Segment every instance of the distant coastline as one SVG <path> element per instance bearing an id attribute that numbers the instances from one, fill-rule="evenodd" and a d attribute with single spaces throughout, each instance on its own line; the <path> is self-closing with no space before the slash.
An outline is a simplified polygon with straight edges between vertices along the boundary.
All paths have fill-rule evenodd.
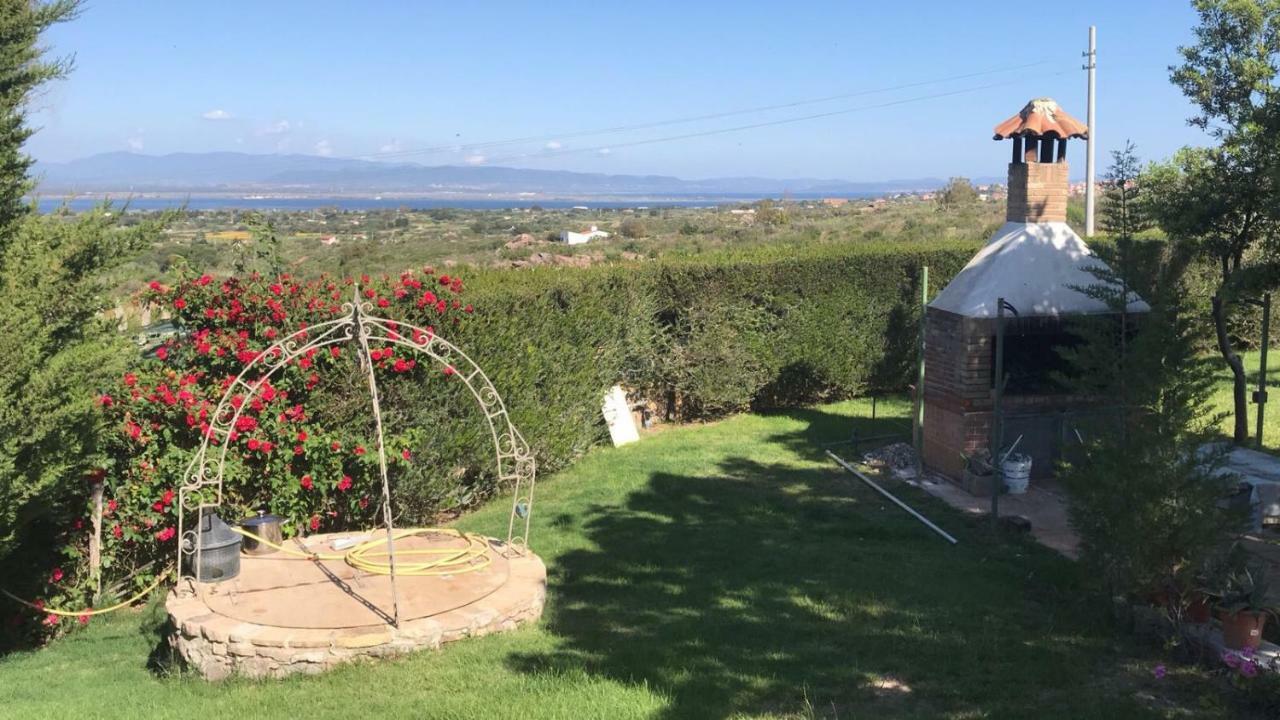
<path id="1" fill-rule="evenodd" d="M 784 197 L 753 193 L 632 195 L 625 194 L 566 196 L 547 196 L 529 193 L 497 193 L 485 195 L 454 193 L 313 194 L 280 192 L 213 193 L 146 192 L 117 191 L 73 194 L 36 194 L 39 212 L 53 212 L 66 205 L 72 212 L 84 212 L 107 200 L 117 205 L 127 205 L 130 210 L 153 211 L 184 207 L 194 210 L 242 209 L 249 210 L 308 210 L 334 206 L 342 210 L 368 210 L 404 208 L 412 210 L 444 209 L 485 210 L 538 207 L 550 209 L 570 209 L 580 206 L 596 209 L 615 209 L 657 207 L 711 207 L 769 200 L 815 201 L 825 197 L 868 199 L 886 195 L 881 192 L 844 193 L 834 195 L 815 193 L 788 194 Z"/>

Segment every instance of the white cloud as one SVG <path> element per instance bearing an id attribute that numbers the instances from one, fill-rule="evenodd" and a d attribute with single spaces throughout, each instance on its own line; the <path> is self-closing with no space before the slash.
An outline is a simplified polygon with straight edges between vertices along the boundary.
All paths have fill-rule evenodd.
<path id="1" fill-rule="evenodd" d="M 485 155 L 477 154 L 466 156 L 465 161 L 468 165 L 480 165 L 485 163 L 486 159 Z"/>
<path id="2" fill-rule="evenodd" d="M 322 139 L 315 143 L 314 150 L 315 154 L 326 157 L 332 155 L 333 151 L 332 144 L 326 139 Z"/>
<path id="3" fill-rule="evenodd" d="M 399 140 L 393 139 L 389 142 L 379 147 L 379 152 L 384 153 L 396 153 L 402 151 L 402 146 Z"/>
<path id="4" fill-rule="evenodd" d="M 291 123 L 287 120 L 280 120 L 258 131 L 258 135 L 269 136 L 283 135 L 288 133 L 292 128 Z"/>
<path id="5" fill-rule="evenodd" d="M 220 121 L 233 119 L 234 116 L 228 111 L 221 109 L 213 109 L 202 114 L 202 119 L 213 121 Z"/>
<path id="6" fill-rule="evenodd" d="M 612 154 L 612 150 L 609 148 L 601 148 L 597 153 L 602 156 L 607 156 Z"/>
<path id="7" fill-rule="evenodd" d="M 557 150 L 562 148 L 563 146 L 559 141 L 551 140 L 544 145 L 547 150 Z"/>
<path id="8" fill-rule="evenodd" d="M 127 138 L 125 141 L 130 152 L 141 152 L 144 148 L 144 141 L 141 132 Z"/>

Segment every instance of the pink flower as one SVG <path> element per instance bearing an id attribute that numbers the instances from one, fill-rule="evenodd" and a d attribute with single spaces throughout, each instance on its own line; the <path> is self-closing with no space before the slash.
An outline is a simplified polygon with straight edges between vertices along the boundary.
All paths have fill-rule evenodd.
<path id="1" fill-rule="evenodd" d="M 58 625 L 60 621 L 58 616 L 54 614 L 50 613 L 43 619 L 43 624 L 49 627 L 52 627 Z"/>
<path id="2" fill-rule="evenodd" d="M 410 461 L 412 457 L 411 453 L 408 449 L 404 449 L 401 454 L 402 458 L 406 461 Z"/>
<path id="3" fill-rule="evenodd" d="M 60 582 L 64 578 L 64 573 L 61 568 L 55 567 L 52 571 L 50 577 L 50 581 L 54 583 Z"/>
<path id="4" fill-rule="evenodd" d="M 176 529 L 173 527 L 167 527 L 155 533 L 155 538 L 162 542 L 170 541 L 176 534 Z"/>
<path id="5" fill-rule="evenodd" d="M 78 622 L 83 626 L 88 624 L 90 617 L 88 614 L 82 614 L 77 617 Z"/>
<path id="6" fill-rule="evenodd" d="M 1258 674 L 1258 664 L 1253 660 L 1246 660 L 1241 663 L 1239 670 L 1242 675 L 1247 678 L 1255 678 Z"/>
<path id="7" fill-rule="evenodd" d="M 168 351 L 167 347 L 162 345 L 155 350 L 155 354 L 158 359 L 162 361 L 166 360 L 168 356 Z"/>

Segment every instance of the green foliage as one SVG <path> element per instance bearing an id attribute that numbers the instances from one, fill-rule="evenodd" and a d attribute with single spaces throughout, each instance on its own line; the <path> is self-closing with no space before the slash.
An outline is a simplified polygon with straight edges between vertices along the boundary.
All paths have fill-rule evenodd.
<path id="1" fill-rule="evenodd" d="M 619 233 L 623 238 L 634 239 L 646 237 L 649 233 L 648 229 L 642 221 L 632 218 L 628 218 L 619 224 Z"/>
<path id="2" fill-rule="evenodd" d="M 73 19 L 79 12 L 79 0 L 58 0 L 46 3 L 33 0 L 3 0 L 0 10 L 0 250 L 9 242 L 18 222 L 29 210 L 23 198 L 35 185 L 27 175 L 33 161 L 21 148 L 36 130 L 26 123 L 32 96 L 40 86 L 51 80 L 63 77 L 72 69 L 71 58 L 49 59 L 39 37 L 51 26 Z"/>
<path id="3" fill-rule="evenodd" d="M 1234 375 L 1234 442 L 1243 443 L 1248 437 L 1245 368 L 1231 341 L 1232 318 L 1247 277 L 1269 277 L 1274 285 L 1280 275 L 1276 270 L 1275 241 L 1280 230 L 1280 96 L 1280 0 L 1196 0 L 1192 3 L 1199 16 L 1194 44 L 1179 49 L 1184 63 L 1171 69 L 1171 79 L 1197 107 L 1198 113 L 1189 120 L 1221 143 L 1216 148 L 1184 149 L 1173 161 L 1148 173 L 1155 200 L 1150 206 L 1155 219 L 1172 239 L 1191 244 L 1219 268 L 1219 278 L 1210 303 L 1218 353 Z"/>
<path id="4" fill-rule="evenodd" d="M 978 203 L 978 193 L 969 180 L 963 177 L 952 177 L 936 197 L 941 208 L 949 210 L 963 208 Z"/>
<path id="5" fill-rule="evenodd" d="M 128 352 L 121 337 L 101 314 L 105 309 L 103 272 L 154 238 L 165 219 L 129 228 L 118 227 L 115 217 L 104 209 L 72 219 L 31 215 L 17 226 L 0 258 L 0 396 L 6 400 L 0 406 L 0 566 L 3 576 L 29 580 L 31 567 L 47 562 L 56 538 L 68 530 L 63 520 L 78 513 L 84 496 L 85 476 L 92 470 L 107 464 L 102 442 L 105 427 L 93 401 L 116 377 Z"/>
<path id="6" fill-rule="evenodd" d="M 1143 206 L 1148 197 L 1142 193 L 1142 185 L 1138 182 L 1141 169 L 1134 145 L 1127 140 L 1124 148 L 1112 151 L 1112 164 L 1104 178 L 1105 183 L 1101 200 L 1101 226 L 1108 233 L 1119 238 L 1132 238 L 1150 228 L 1149 211 Z"/>
<path id="7" fill-rule="evenodd" d="M 1144 259 L 1123 239 L 1115 256 L 1129 273 L 1099 272 L 1099 282 L 1083 291 L 1108 303 L 1113 314 L 1076 321 L 1073 328 L 1083 343 L 1063 353 L 1071 365 L 1070 382 L 1076 395 L 1108 399 L 1106 408 L 1081 424 L 1083 445 L 1071 448 L 1059 476 L 1070 494 L 1069 519 L 1081 538 L 1081 559 L 1110 596 L 1165 591 L 1180 595 L 1197 582 L 1196 575 L 1237 520 L 1217 506 L 1228 491 L 1230 476 L 1220 471 L 1221 452 L 1203 449 L 1215 436 L 1219 418 L 1209 411 L 1214 379 L 1210 362 L 1196 350 L 1195 322 L 1182 301 L 1185 257 L 1167 254 L 1154 257 L 1156 267 L 1138 268 Z M 1135 317 L 1125 311 L 1135 285 L 1151 305 L 1151 311 Z"/>

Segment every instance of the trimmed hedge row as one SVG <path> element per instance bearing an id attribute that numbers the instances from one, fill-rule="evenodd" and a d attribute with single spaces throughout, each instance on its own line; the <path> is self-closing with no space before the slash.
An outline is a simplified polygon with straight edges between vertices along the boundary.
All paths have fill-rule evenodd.
<path id="1" fill-rule="evenodd" d="M 477 308 L 475 316 L 455 331 L 457 342 L 488 372 L 545 469 L 558 468 L 607 436 L 599 409 L 605 390 L 619 381 L 658 401 L 673 399 L 678 419 L 706 418 L 740 410 L 783 407 L 904 387 L 909 382 L 918 330 L 921 267 L 928 265 L 934 292 L 967 262 L 979 245 L 975 242 L 833 245 L 768 248 L 744 253 L 672 258 L 643 263 L 581 268 L 544 268 L 521 271 L 472 271 L 467 277 L 469 299 Z"/>

